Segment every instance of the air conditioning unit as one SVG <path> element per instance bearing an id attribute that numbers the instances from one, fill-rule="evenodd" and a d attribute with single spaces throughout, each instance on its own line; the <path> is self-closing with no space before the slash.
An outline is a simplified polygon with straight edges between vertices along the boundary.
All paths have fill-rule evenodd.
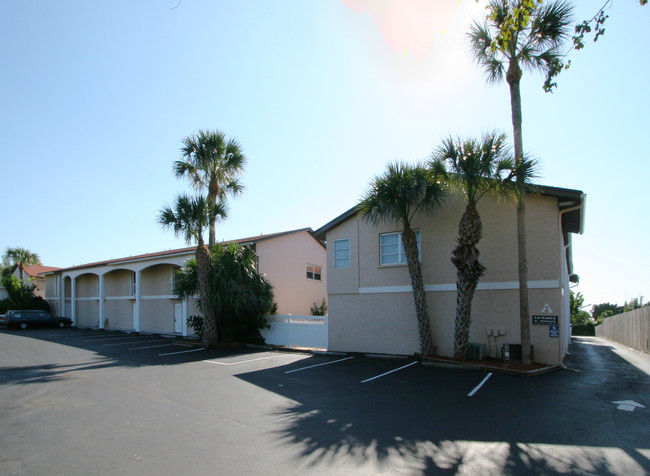
<path id="1" fill-rule="evenodd" d="M 510 361 L 515 361 L 522 362 L 522 348 L 521 344 L 503 344 L 501 350 L 503 360 Z M 534 347 L 535 346 L 531 345 L 531 360 L 535 359 L 534 358 Z"/>
<path id="2" fill-rule="evenodd" d="M 486 345 L 479 343 L 469 343 L 468 345 L 467 358 L 470 360 L 483 360 L 486 354 Z"/>

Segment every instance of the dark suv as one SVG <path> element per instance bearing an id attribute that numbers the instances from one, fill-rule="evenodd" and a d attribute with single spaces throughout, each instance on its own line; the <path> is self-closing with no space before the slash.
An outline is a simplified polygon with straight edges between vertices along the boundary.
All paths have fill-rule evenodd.
<path id="1" fill-rule="evenodd" d="M 35 310 L 11 310 L 6 313 L 5 322 L 8 328 L 15 328 L 26 329 L 29 327 L 59 327 L 61 328 L 72 324 L 71 319 L 66 317 L 56 317 L 45 311 Z"/>

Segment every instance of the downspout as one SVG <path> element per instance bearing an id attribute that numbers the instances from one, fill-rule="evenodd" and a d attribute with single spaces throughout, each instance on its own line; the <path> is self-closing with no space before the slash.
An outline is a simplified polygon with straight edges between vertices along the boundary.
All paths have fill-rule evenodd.
<path id="1" fill-rule="evenodd" d="M 582 194 L 580 198 L 580 204 L 578 205 L 561 210 L 558 215 L 560 236 L 563 241 L 564 234 L 562 226 L 562 218 L 565 213 L 576 211 L 584 208 L 584 194 Z M 569 242 L 562 246 L 562 254 L 560 258 L 560 268 L 561 272 L 560 276 L 564 277 L 563 265 L 565 261 L 568 268 L 567 252 L 572 245 L 572 240 L 568 240 Z M 563 344 L 562 342 L 558 349 L 559 357 L 559 362 L 563 362 Z M 584 219 L 581 219 L 580 228 L 580 234 L 583 234 L 584 223 Z M 567 336 L 566 345 L 567 350 L 570 342 L 570 336 Z M 563 301 L 563 312 L 565 312 L 566 308 Z M 570 305 L 569 308 L 569 313 L 568 317 L 570 323 Z M 565 296 L 564 299 L 570 299 L 570 296 Z M 562 289 L 564 289 L 564 283 L 562 279 Z M 566 271 L 568 277 L 568 269 Z M 567 288 L 569 287 L 567 283 Z"/>

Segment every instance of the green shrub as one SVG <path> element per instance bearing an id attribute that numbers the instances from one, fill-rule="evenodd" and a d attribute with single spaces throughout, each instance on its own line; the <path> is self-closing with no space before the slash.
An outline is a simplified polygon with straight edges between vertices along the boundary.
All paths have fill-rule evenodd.
<path id="1" fill-rule="evenodd" d="M 200 316 L 194 315 L 188 317 L 187 322 L 188 326 L 193 329 L 194 333 L 199 339 L 203 339 L 203 318 Z"/>
<path id="2" fill-rule="evenodd" d="M 314 316 L 323 316 L 327 315 L 328 308 L 325 299 L 323 298 L 322 302 L 319 306 L 315 301 L 311 307 L 311 314 Z"/>
<path id="3" fill-rule="evenodd" d="M 582 325 L 572 326 L 572 336 L 595 336 L 595 326 L 591 323 Z"/>

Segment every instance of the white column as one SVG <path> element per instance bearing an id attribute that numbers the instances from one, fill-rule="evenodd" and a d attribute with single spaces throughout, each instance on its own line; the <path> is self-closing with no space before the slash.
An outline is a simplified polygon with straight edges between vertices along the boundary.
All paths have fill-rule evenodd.
<path id="1" fill-rule="evenodd" d="M 99 279 L 98 283 L 99 287 L 98 293 L 99 297 L 99 328 L 104 330 L 105 326 L 105 317 L 104 312 L 105 314 L 104 305 L 105 296 L 104 281 L 104 274 L 99 275 Z"/>
<path id="2" fill-rule="evenodd" d="M 63 316 L 68 317 L 66 316 L 65 307 L 65 278 L 63 274 L 59 275 L 60 280 L 58 284 L 59 284 L 59 298 L 60 312 L 59 316 Z"/>
<path id="3" fill-rule="evenodd" d="M 76 312 L 76 277 L 71 277 L 71 317 L 73 325 L 77 325 Z"/>
<path id="4" fill-rule="evenodd" d="M 141 305 L 141 271 L 139 270 L 135 272 L 135 288 L 136 286 L 135 295 L 135 302 L 136 304 L 134 312 L 133 321 L 133 327 L 136 332 L 140 332 L 140 327 Z"/>
<path id="5" fill-rule="evenodd" d="M 187 297 L 182 300 L 182 333 L 183 337 L 188 335 L 187 323 L 187 319 L 189 315 L 189 300 Z"/>

